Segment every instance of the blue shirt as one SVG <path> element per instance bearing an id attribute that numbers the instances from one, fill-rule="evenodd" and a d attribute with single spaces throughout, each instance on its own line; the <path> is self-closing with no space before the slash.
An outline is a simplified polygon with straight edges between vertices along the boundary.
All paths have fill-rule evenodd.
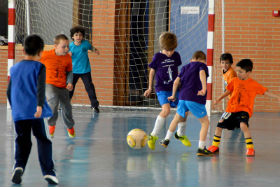
<path id="1" fill-rule="evenodd" d="M 192 101 L 202 104 L 206 104 L 206 93 L 205 96 L 199 96 L 197 95 L 198 91 L 202 89 L 202 86 L 199 74 L 201 70 L 204 70 L 206 75 L 206 79 L 209 75 L 208 73 L 208 69 L 207 65 L 201 62 L 190 62 L 190 63 L 182 67 L 182 68 L 178 77 L 180 77 L 181 85 L 179 95 L 179 100 L 183 100 Z"/>
<path id="2" fill-rule="evenodd" d="M 78 74 L 82 74 L 86 73 L 91 72 L 90 62 L 88 56 L 88 50 L 92 50 L 92 45 L 86 40 L 82 40 L 81 44 L 77 46 L 73 43 L 75 42 L 71 42 L 69 46 L 70 51 L 72 54 L 72 59 L 73 73 Z"/>
<path id="3" fill-rule="evenodd" d="M 182 64 L 180 55 L 179 53 L 175 51 L 171 57 L 169 57 L 164 54 L 159 52 L 155 54 L 152 61 L 149 65 L 149 67 L 154 69 L 155 71 L 155 78 L 156 82 L 155 87 L 156 92 L 163 91 L 172 91 L 173 83 L 176 78 L 178 75 L 178 67 Z"/>
<path id="4" fill-rule="evenodd" d="M 10 94 L 11 98 L 10 99 L 11 103 L 12 115 L 15 122 L 20 120 L 39 119 L 34 117 L 34 115 L 37 110 L 37 86 L 39 74 L 41 69 L 43 65 L 37 61 L 27 60 L 23 60 L 13 66 L 10 70 L 11 75 L 10 76 Z M 42 114 L 40 118 L 43 118 L 52 116 L 52 112 L 50 107 L 45 100 L 42 110 Z"/>

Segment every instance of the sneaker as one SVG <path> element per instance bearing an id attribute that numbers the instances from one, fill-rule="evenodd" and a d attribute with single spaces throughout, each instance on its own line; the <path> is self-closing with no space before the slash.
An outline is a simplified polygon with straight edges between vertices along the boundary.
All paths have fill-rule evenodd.
<path id="1" fill-rule="evenodd" d="M 156 149 L 155 148 L 155 144 L 158 138 L 159 137 L 155 136 L 150 135 L 147 144 L 148 142 L 148 147 L 152 150 Z"/>
<path id="2" fill-rule="evenodd" d="M 175 138 L 181 141 L 183 145 L 188 146 L 186 147 L 191 147 L 191 143 L 188 139 L 187 136 L 179 136 L 177 133 L 177 131 L 174 136 L 175 136 Z"/>
<path id="3" fill-rule="evenodd" d="M 93 109 L 95 113 L 99 113 L 100 112 L 99 107 L 93 107 Z"/>
<path id="4" fill-rule="evenodd" d="M 57 126 L 50 126 L 49 124 L 48 128 L 49 126 L 49 133 L 52 138 L 53 138 L 55 130 L 55 127 Z"/>
<path id="5" fill-rule="evenodd" d="M 163 147 L 167 148 L 168 145 L 170 141 L 167 139 L 163 139 L 165 140 L 161 140 L 160 143 Z"/>
<path id="6" fill-rule="evenodd" d="M 44 175 L 44 179 L 50 184 L 55 185 L 57 185 L 59 182 L 56 176 L 50 175 Z"/>
<path id="7" fill-rule="evenodd" d="M 249 157 L 254 157 L 255 155 L 255 150 L 253 148 L 249 148 L 248 150 L 247 148 L 246 156 Z"/>
<path id="8" fill-rule="evenodd" d="M 23 168 L 21 167 L 16 167 L 13 172 L 11 181 L 16 184 L 20 184 L 22 180 L 23 170 Z"/>
<path id="9" fill-rule="evenodd" d="M 208 151 L 209 151 L 213 153 L 218 153 L 219 151 L 219 147 L 212 145 L 209 147 L 208 146 Z"/>
<path id="10" fill-rule="evenodd" d="M 71 129 L 67 128 L 68 134 L 68 135 L 70 138 L 74 138 L 75 136 L 75 131 L 73 126 Z"/>
<path id="11" fill-rule="evenodd" d="M 204 147 L 204 149 L 198 148 L 197 152 L 197 156 L 211 156 L 214 154 L 205 148 L 207 147 Z"/>

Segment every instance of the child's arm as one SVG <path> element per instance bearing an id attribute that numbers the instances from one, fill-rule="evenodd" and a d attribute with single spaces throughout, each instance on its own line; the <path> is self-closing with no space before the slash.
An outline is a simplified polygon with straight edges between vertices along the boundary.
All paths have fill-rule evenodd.
<path id="1" fill-rule="evenodd" d="M 181 82 L 180 79 L 180 77 L 177 77 L 174 82 L 173 84 L 172 95 L 173 96 L 168 97 L 168 100 L 171 101 L 175 101 L 176 99 L 176 93 Z"/>
<path id="2" fill-rule="evenodd" d="M 149 84 L 148 89 L 144 92 L 144 96 L 147 97 L 151 94 L 152 90 L 152 86 L 155 73 L 155 69 L 151 68 L 150 70 L 149 77 Z"/>
<path id="3" fill-rule="evenodd" d="M 224 98 L 231 94 L 232 93 L 228 90 L 227 90 L 216 100 L 215 100 L 213 104 L 216 105 L 217 104 Z"/>
<path id="4" fill-rule="evenodd" d="M 267 90 L 264 94 L 264 95 L 278 99 L 278 101 L 280 101 L 280 97 L 279 96 L 274 94 L 275 93 L 270 92 Z"/>
<path id="5" fill-rule="evenodd" d="M 98 49 L 94 47 L 93 48 L 93 52 L 97 54 L 98 55 L 100 55 L 100 53 Z"/>
<path id="6" fill-rule="evenodd" d="M 7 89 L 7 97 L 10 104 L 11 106 L 11 81 L 10 79 Z"/>
<path id="7" fill-rule="evenodd" d="M 207 88 L 206 81 L 206 74 L 204 70 L 200 70 L 199 74 L 201 83 L 202 85 L 202 89 L 198 91 L 197 95 L 199 95 L 204 96 L 206 93 Z"/>
<path id="8" fill-rule="evenodd" d="M 72 85 L 73 81 L 73 73 L 74 72 L 70 71 L 66 73 L 67 75 L 67 84 L 66 88 L 67 90 L 72 91 L 73 89 L 73 83 Z"/>
<path id="9" fill-rule="evenodd" d="M 36 113 L 35 111 L 34 117 L 38 118 L 41 117 L 42 113 L 42 108 L 44 104 L 45 100 L 45 89 L 46 73 L 46 69 L 44 65 L 43 64 L 40 70 L 37 82 L 37 104 Z"/>

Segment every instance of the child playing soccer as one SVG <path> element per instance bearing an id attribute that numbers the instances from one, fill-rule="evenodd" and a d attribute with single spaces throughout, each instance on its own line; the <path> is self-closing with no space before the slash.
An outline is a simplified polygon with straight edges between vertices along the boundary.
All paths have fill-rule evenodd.
<path id="1" fill-rule="evenodd" d="M 186 121 L 187 116 L 188 112 L 192 112 L 193 115 L 198 118 L 201 124 L 200 137 L 197 153 L 198 156 L 205 156 L 213 154 L 206 149 L 206 143 L 205 143 L 209 125 L 209 122 L 205 106 L 206 102 L 206 89 L 207 85 L 208 69 L 206 63 L 206 56 L 203 51 L 198 51 L 193 54 L 192 59 L 190 63 L 182 67 L 181 71 L 179 75 L 174 82 L 172 95 L 168 99 L 172 101 L 176 100 L 176 93 L 179 86 L 180 86 L 179 98 L 179 102 L 177 108 L 177 112 L 172 121 L 167 132 L 165 139 L 160 142 L 162 146 L 167 147 L 173 134 L 177 127 L 178 123 Z M 185 135 L 186 141 L 184 145 L 189 146 L 191 145 L 189 141 Z"/>
<path id="2" fill-rule="evenodd" d="M 172 86 L 174 81 L 178 74 L 178 66 L 182 65 L 180 54 L 174 50 L 177 48 L 177 38 L 175 34 L 169 32 L 165 32 L 160 35 L 159 40 L 161 51 L 155 54 L 152 61 L 149 65 L 150 69 L 149 78 L 149 84 L 148 89 L 144 92 L 144 96 L 147 97 L 151 94 L 152 90 L 152 86 L 154 77 L 154 75 L 156 80 L 155 89 L 158 99 L 162 109 L 155 122 L 154 128 L 149 137 L 148 143 L 148 147 L 152 150 L 154 150 L 156 141 L 158 139 L 158 135 L 164 124 L 166 119 L 170 112 L 170 107 L 176 107 L 178 102 L 179 101 L 172 102 L 168 101 L 168 97 L 172 95 Z M 181 131 L 183 130 L 184 122 L 181 125 Z"/>
<path id="3" fill-rule="evenodd" d="M 251 134 L 249 130 L 249 118 L 252 116 L 253 112 L 254 101 L 257 94 L 270 96 L 276 98 L 280 101 L 280 97 L 272 93 L 267 91 L 267 89 L 257 82 L 250 77 L 253 67 L 253 62 L 249 59 L 244 59 L 236 64 L 237 77 L 232 79 L 226 88 L 226 92 L 219 97 L 214 103 L 215 105 L 222 100 L 222 99 L 231 94 L 226 110 L 226 112 L 219 121 L 216 128 L 212 145 L 207 149 L 213 153 L 219 152 L 219 146 L 223 129 L 232 130 L 236 128 L 241 128 L 245 138 L 247 151 L 246 154 L 248 156 L 254 156 L 255 152 Z"/>
<path id="4" fill-rule="evenodd" d="M 8 100 L 11 106 L 13 119 L 14 120 L 16 136 L 15 143 L 15 163 L 11 181 L 16 184 L 20 184 L 22 180 L 22 176 L 25 171 L 26 166 L 32 146 L 31 137 L 31 130 L 38 143 L 38 155 L 41 168 L 45 181 L 46 180 L 51 184 L 58 184 L 58 180 L 54 171 L 54 164 L 52 158 L 52 143 L 49 138 L 49 134 L 46 130 L 44 120 L 43 118 L 50 117 L 52 112 L 45 99 L 45 66 L 39 62 L 44 46 L 43 40 L 37 35 L 29 35 L 24 42 L 24 59 L 15 65 L 10 70 L 10 80 L 7 91 Z"/>
<path id="5" fill-rule="evenodd" d="M 236 73 L 232 67 L 233 61 L 232 55 L 229 53 L 223 53 L 220 58 L 220 63 L 222 68 L 223 74 L 223 78 L 225 83 L 225 87 L 229 84 L 232 79 L 237 76 Z"/>
<path id="6" fill-rule="evenodd" d="M 85 30 L 83 27 L 77 26 L 73 27 L 70 31 L 71 37 L 74 41 L 70 43 L 70 53 L 72 57 L 73 71 L 73 89 L 70 93 L 70 99 L 73 97 L 75 86 L 79 78 L 81 78 L 83 82 L 89 98 L 91 103 L 91 108 L 97 113 L 99 113 L 99 103 L 97 99 L 94 85 L 92 81 L 91 75 L 91 71 L 90 62 L 88 56 L 88 50 L 92 50 L 93 51 L 97 54 L 99 55 L 99 50 L 91 45 L 88 41 L 84 39 L 85 34 Z"/>
<path id="7" fill-rule="evenodd" d="M 72 62 L 71 57 L 68 53 L 69 47 L 69 40 L 64 34 L 60 34 L 55 37 L 54 45 L 54 49 L 48 51 L 44 51 L 42 55 L 41 61 L 46 67 L 46 94 L 48 102 L 52 110 L 53 115 L 48 121 L 50 135 L 53 137 L 54 135 L 56 123 L 58 116 L 58 109 L 59 103 L 62 110 L 62 114 L 63 120 L 67 128 L 68 134 L 70 138 L 75 137 L 74 125 L 74 121 L 72 115 L 72 107 L 70 102 L 69 93 L 73 88 L 72 82 L 73 78 L 72 69 Z"/>

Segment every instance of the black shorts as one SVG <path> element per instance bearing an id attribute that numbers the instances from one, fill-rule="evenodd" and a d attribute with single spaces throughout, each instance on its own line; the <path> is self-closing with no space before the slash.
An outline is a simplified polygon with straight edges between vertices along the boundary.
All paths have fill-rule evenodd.
<path id="1" fill-rule="evenodd" d="M 249 123 L 248 125 L 249 119 L 249 114 L 246 112 L 241 111 L 241 112 L 232 113 L 228 113 L 226 112 L 222 115 L 221 119 L 222 119 L 225 121 L 217 123 L 219 124 L 216 126 L 224 129 L 233 130 L 236 128 L 240 128 L 240 123 L 243 122 L 249 127 Z"/>

